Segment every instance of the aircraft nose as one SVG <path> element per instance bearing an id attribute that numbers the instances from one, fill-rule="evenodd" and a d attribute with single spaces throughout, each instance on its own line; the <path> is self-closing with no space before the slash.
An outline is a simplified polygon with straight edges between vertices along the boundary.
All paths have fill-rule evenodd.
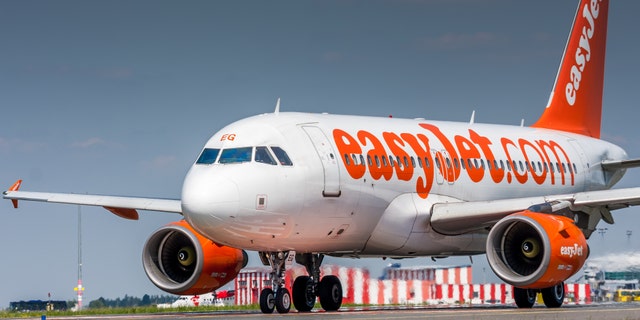
<path id="1" fill-rule="evenodd" d="M 188 174 L 183 186 L 182 195 L 182 206 L 183 214 L 187 220 L 193 225 L 203 225 L 215 228 L 216 221 L 221 223 L 228 218 L 237 215 L 239 204 L 239 192 L 237 184 L 230 179 L 226 177 L 210 172 L 198 170 L 200 172 L 192 172 Z"/>

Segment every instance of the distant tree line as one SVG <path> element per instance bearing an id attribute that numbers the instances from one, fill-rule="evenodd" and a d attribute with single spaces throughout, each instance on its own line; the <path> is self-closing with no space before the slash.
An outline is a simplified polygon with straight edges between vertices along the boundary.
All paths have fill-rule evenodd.
<path id="1" fill-rule="evenodd" d="M 171 295 L 151 295 L 145 294 L 142 298 L 125 295 L 123 298 L 110 299 L 106 299 L 102 297 L 89 302 L 88 308 L 92 309 L 103 308 L 133 307 L 140 306 L 148 306 L 155 305 L 163 303 L 170 303 L 174 302 L 177 298 L 177 296 Z"/>
<path id="2" fill-rule="evenodd" d="M 64 301 L 55 301 L 51 300 L 47 301 L 39 300 L 31 300 L 27 301 L 21 301 L 11 302 L 9 307 L 10 311 L 16 311 L 20 312 L 25 311 L 50 311 L 55 310 L 62 311 L 67 310 L 68 303 Z"/>
<path id="3" fill-rule="evenodd" d="M 108 308 L 150 306 L 165 303 L 173 303 L 177 298 L 177 296 L 171 295 L 151 295 L 145 294 L 142 298 L 125 295 L 124 298 L 108 299 L 101 297 L 95 300 L 89 302 L 88 309 Z M 71 309 L 76 306 L 77 301 L 55 301 L 32 300 L 28 301 L 20 301 L 10 302 L 9 310 L 18 312 L 27 311 L 39 311 L 64 310 Z"/>

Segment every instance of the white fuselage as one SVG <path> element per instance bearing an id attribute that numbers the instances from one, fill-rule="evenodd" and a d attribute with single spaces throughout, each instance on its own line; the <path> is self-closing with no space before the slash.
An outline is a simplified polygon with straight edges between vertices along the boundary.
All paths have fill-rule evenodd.
<path id="1" fill-rule="evenodd" d="M 454 236 L 441 235 L 431 229 L 429 224 L 430 204 L 445 202 L 480 201 L 608 189 L 621 178 L 623 170 L 609 176 L 599 165 L 604 160 L 620 160 L 628 158 L 621 148 L 601 140 L 570 133 L 526 127 L 351 116 L 293 113 L 261 115 L 241 120 L 222 129 L 207 142 L 205 149 L 220 150 L 250 148 L 250 159 L 195 163 L 185 178 L 182 196 L 183 213 L 188 222 L 202 234 L 219 243 L 248 250 L 314 252 L 363 256 L 465 255 L 485 252 L 486 232 L 480 232 Z M 256 161 L 256 147 L 266 147 L 272 157 L 276 146 L 287 152 L 292 165 L 270 164 Z"/>

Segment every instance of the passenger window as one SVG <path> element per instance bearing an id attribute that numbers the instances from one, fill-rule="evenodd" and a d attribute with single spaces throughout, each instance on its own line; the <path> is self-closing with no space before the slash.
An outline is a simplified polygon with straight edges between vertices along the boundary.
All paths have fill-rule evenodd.
<path id="1" fill-rule="evenodd" d="M 363 155 L 361 153 L 359 156 L 360 160 L 360 164 L 363 166 L 365 166 L 365 160 Z"/>
<path id="2" fill-rule="evenodd" d="M 218 156 L 220 149 L 206 148 L 205 148 L 197 160 L 196 164 L 210 164 L 215 163 L 216 160 Z"/>
<path id="3" fill-rule="evenodd" d="M 577 173 L 577 168 L 575 163 L 573 163 L 574 174 L 575 172 L 577 175 L 578 171 Z"/>
<path id="4" fill-rule="evenodd" d="M 220 156 L 219 163 L 223 164 L 234 163 L 250 162 L 252 154 L 253 147 L 244 147 L 242 148 L 238 148 L 226 149 L 222 150 L 222 152 Z"/>
<path id="5" fill-rule="evenodd" d="M 273 165 L 277 165 L 277 163 L 273 157 L 265 146 L 258 146 L 260 147 L 256 147 L 256 151 L 254 157 L 255 161 L 259 163 L 263 163 Z"/>
<path id="6" fill-rule="evenodd" d="M 350 159 L 348 154 L 344 154 L 344 157 L 346 165 L 350 165 Z"/>
<path id="7" fill-rule="evenodd" d="M 275 155 L 281 165 L 286 166 L 292 166 L 293 164 L 290 159 L 286 152 L 281 148 L 280 147 L 272 146 L 271 149 Z M 333 157 L 333 154 L 330 155 Z"/>

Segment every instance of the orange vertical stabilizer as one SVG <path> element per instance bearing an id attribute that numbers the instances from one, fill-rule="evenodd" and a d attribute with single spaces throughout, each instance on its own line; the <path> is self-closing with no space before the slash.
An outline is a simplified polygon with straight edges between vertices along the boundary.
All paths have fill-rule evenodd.
<path id="1" fill-rule="evenodd" d="M 600 137 L 605 57 L 608 9 L 609 0 L 582 0 L 579 5 L 552 92 L 547 106 L 543 114 L 532 127 L 552 129 L 576 133 L 597 138 Z"/>

